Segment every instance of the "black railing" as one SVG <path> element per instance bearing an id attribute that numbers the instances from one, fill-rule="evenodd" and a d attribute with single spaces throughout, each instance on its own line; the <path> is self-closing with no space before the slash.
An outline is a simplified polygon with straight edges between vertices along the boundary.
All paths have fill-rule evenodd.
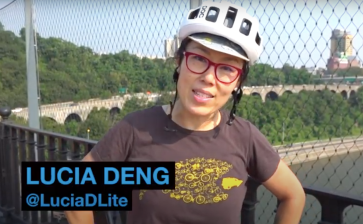
<path id="1" fill-rule="evenodd" d="M 50 211 L 31 212 L 27 211 L 21 211 L 20 170 L 20 163 L 23 161 L 56 161 L 79 160 L 96 144 L 96 141 L 89 140 L 32 128 L 21 126 L 14 124 L 8 119 L 11 113 L 10 108 L 1 108 L 0 113 L 1 118 L 0 129 L 0 210 L 3 216 L 2 219 L 11 223 L 18 221 L 22 223 L 36 224 L 41 223 L 67 223 L 63 213 Z M 343 224 L 343 213 L 345 208 L 351 205 L 363 206 L 363 198 L 354 195 L 338 193 L 327 189 L 308 186 L 304 187 L 306 193 L 315 197 L 321 205 L 321 218 L 318 224 Z M 247 182 L 247 192 L 241 213 L 241 223 L 246 224 L 255 224 L 255 206 L 258 202 L 257 194 L 257 190 L 261 185 L 250 178 Z M 109 212 L 99 212 L 95 211 L 95 223 L 100 224 L 125 223 L 126 217 L 124 212 L 119 214 L 117 220 L 115 213 Z"/>

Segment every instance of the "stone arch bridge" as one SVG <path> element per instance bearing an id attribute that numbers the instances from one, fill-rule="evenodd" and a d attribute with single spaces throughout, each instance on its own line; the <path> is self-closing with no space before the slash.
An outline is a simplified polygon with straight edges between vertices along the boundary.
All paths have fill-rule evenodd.
<path id="1" fill-rule="evenodd" d="M 243 87 L 243 94 L 248 95 L 257 96 L 261 97 L 262 101 L 265 102 L 267 98 L 272 100 L 276 99 L 284 94 L 289 94 L 293 93 L 296 94 L 302 91 L 316 91 L 320 92 L 324 90 L 329 90 L 334 93 L 338 93 L 342 95 L 346 100 L 355 94 L 362 85 L 283 85 L 277 86 L 261 86 Z"/>
<path id="2" fill-rule="evenodd" d="M 149 102 L 156 102 L 161 94 L 152 94 L 138 93 L 136 94 L 127 94 L 123 96 L 115 96 L 109 99 L 91 99 L 77 103 L 72 101 L 54 104 L 50 104 L 41 106 L 41 115 L 52 119 L 61 124 L 73 119 L 77 121 L 84 121 L 86 119 L 93 108 L 107 108 L 111 114 L 117 113 L 122 109 L 125 102 L 133 97 L 136 97 L 140 99 L 144 99 Z M 244 87 L 243 90 L 244 95 L 248 95 L 259 96 L 264 103 L 268 99 L 276 99 L 284 94 L 296 94 L 302 91 L 321 91 L 327 89 L 335 93 L 340 94 L 347 99 L 356 93 L 360 86 L 361 85 L 288 85 L 282 86 L 260 86 Z M 12 114 L 27 120 L 28 118 L 28 108 L 17 108 L 12 111 Z M 169 93 L 173 94 L 175 93 L 171 92 Z"/>

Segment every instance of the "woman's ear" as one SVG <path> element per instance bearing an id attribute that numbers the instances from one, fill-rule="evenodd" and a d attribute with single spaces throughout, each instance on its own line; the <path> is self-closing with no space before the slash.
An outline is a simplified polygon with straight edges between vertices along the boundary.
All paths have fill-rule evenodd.
<path id="1" fill-rule="evenodd" d="M 179 73 L 180 73 L 180 69 L 181 65 L 180 67 L 181 62 L 180 57 L 176 57 L 178 58 L 175 58 L 175 64 L 177 68 L 176 72 L 177 71 Z"/>
<path id="2" fill-rule="evenodd" d="M 176 57 L 174 61 L 176 66 L 179 66 L 180 64 L 180 57 Z"/>
<path id="3" fill-rule="evenodd" d="M 241 89 L 243 85 L 246 81 L 247 77 L 243 76 L 240 76 L 238 79 L 237 83 L 236 81 L 236 88 L 241 87 Z"/>
<path id="4" fill-rule="evenodd" d="M 234 90 L 237 91 L 238 87 L 242 86 L 242 78 L 239 78 L 235 85 L 235 86 Z"/>

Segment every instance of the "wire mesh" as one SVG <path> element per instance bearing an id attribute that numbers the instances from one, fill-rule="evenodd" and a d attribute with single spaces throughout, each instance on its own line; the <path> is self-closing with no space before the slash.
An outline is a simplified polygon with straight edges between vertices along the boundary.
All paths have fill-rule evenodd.
<path id="1" fill-rule="evenodd" d="M 258 64 L 251 68 L 248 81 L 244 87 L 244 97 L 238 107 L 237 113 L 255 124 L 268 138 L 304 185 L 315 185 L 363 196 L 361 176 L 363 172 L 363 139 L 361 135 L 363 124 L 362 108 L 363 104 L 363 70 L 361 65 L 363 56 L 362 15 L 363 2 L 359 1 L 297 1 L 277 0 L 273 1 L 231 1 L 236 4 L 244 6 L 250 14 L 259 18 L 261 26 L 260 30 L 264 40 L 264 50 Z M 150 1 L 73 1 L 69 0 L 49 1 L 34 0 L 34 23 L 37 34 L 36 43 L 37 47 L 42 123 L 44 129 L 96 140 L 100 139 L 110 127 L 128 113 L 157 104 L 166 104 L 173 96 L 174 87 L 172 76 L 175 65 L 172 57 L 179 43 L 175 38 L 179 25 L 190 6 L 188 1 L 177 0 L 171 1 L 154 0 Z M 28 114 L 27 107 L 24 33 L 20 32 L 24 26 L 23 1 L 15 0 L 0 4 L 0 64 L 1 69 L 0 96 L 1 103 L 14 107 L 12 120 L 25 125 Z M 261 186 L 259 190 L 259 202 L 257 206 L 256 223 L 272 223 L 277 200 Z M 320 217 L 320 204 L 312 197 L 308 196 L 303 217 L 301 223 L 317 223 Z M 347 208 L 344 223 L 359 223 L 363 215 L 363 208 Z"/>

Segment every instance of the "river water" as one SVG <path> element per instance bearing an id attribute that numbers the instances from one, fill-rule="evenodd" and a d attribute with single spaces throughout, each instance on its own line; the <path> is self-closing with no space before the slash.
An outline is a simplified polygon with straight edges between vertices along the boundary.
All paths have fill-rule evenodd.
<path id="1" fill-rule="evenodd" d="M 363 151 L 361 151 L 343 155 L 339 155 L 328 158 L 321 159 L 291 166 L 291 168 L 297 175 L 300 181 L 305 185 L 309 186 L 311 185 L 323 187 L 340 192 L 363 196 Z M 276 207 L 276 198 L 262 186 L 258 189 L 258 196 L 259 202 L 256 207 L 256 224 L 273 224 L 275 214 L 274 210 Z M 317 224 L 320 219 L 320 211 L 321 207 L 317 200 L 313 197 L 308 195 L 306 199 L 306 203 L 305 208 L 301 222 L 303 224 Z M 349 207 L 345 210 L 344 219 L 344 224 L 363 224 L 363 208 L 359 207 Z"/>

